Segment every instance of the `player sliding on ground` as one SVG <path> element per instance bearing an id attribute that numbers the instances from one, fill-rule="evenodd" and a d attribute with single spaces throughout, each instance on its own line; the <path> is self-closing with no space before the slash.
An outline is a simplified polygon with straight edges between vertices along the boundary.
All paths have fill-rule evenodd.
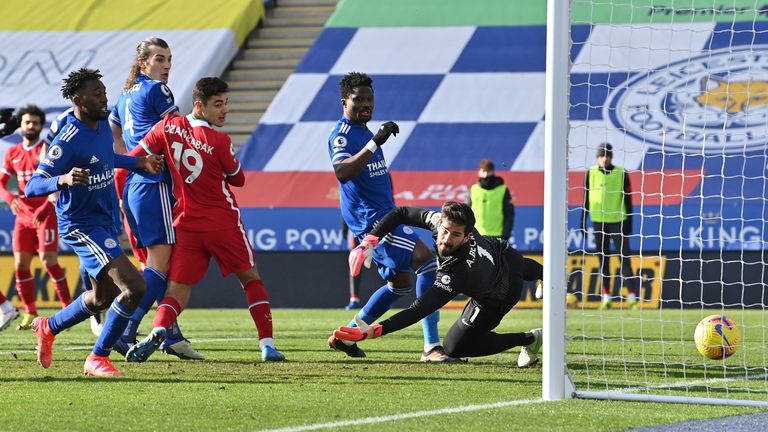
<path id="1" fill-rule="evenodd" d="M 185 117 L 174 114 L 168 115 L 147 134 L 132 153 L 166 154 L 169 170 L 173 174 L 174 194 L 178 200 L 174 221 L 177 239 L 172 256 L 168 291 L 158 306 L 151 333 L 128 351 L 125 359 L 130 362 L 144 362 L 156 350 L 167 336 L 168 329 L 187 305 L 191 292 L 191 286 L 197 284 L 207 272 L 211 256 L 216 260 L 224 277 L 234 272 L 244 289 L 250 313 L 257 327 L 262 361 L 281 361 L 286 358 L 274 347 L 271 311 L 267 293 L 256 266 L 256 258 L 241 221 L 239 208 L 229 186 L 242 187 L 245 183 L 245 177 L 228 136 L 213 129 L 211 125 L 219 127 L 224 125 L 228 111 L 228 85 L 221 78 L 200 78 L 193 90 L 194 107 L 192 114 Z"/>
<path id="2" fill-rule="evenodd" d="M 385 335 L 407 327 L 440 308 L 458 295 L 464 294 L 471 297 L 460 317 L 449 330 L 443 342 L 446 354 L 455 358 L 485 356 L 505 351 L 516 346 L 522 346 L 518 361 L 518 367 L 527 367 L 537 362 L 542 340 L 540 328 L 527 332 L 498 334 L 492 331 L 519 300 L 524 281 L 535 281 L 542 278 L 543 266 L 535 261 L 524 257 L 505 241 L 494 237 L 482 236 L 474 229 L 475 217 L 469 205 L 456 202 L 445 202 L 440 213 L 409 207 L 398 207 L 386 215 L 349 255 L 350 273 L 357 274 L 363 264 L 370 265 L 373 250 L 382 238 L 401 224 L 431 230 L 435 240 L 438 263 L 437 277 L 434 286 L 423 294 L 408 308 L 379 323 L 369 325 L 359 320 L 356 327 L 341 327 L 334 331 L 334 338 L 356 342 Z"/>
<path id="3" fill-rule="evenodd" d="M 40 316 L 33 320 L 33 330 L 37 336 L 37 360 L 44 368 L 48 368 L 52 360 L 52 345 L 57 334 L 106 308 L 110 309 L 103 329 L 84 365 L 85 374 L 106 377 L 118 377 L 122 374 L 110 363 L 109 354 L 122 333 L 145 291 L 145 283 L 140 273 L 125 255 L 117 239 L 115 216 L 118 204 L 113 177 L 114 168 L 139 169 L 159 174 L 163 168 L 162 158 L 157 156 L 142 157 L 138 158 L 114 153 L 112 135 L 107 121 L 107 95 L 99 70 L 83 69 L 69 73 L 62 88 L 63 98 L 71 100 L 74 108 L 67 125 L 53 141 L 45 157 L 27 184 L 25 192 L 28 197 L 42 196 L 61 191 L 56 206 L 59 231 L 62 240 L 75 251 L 92 281 L 93 290 L 84 293 L 67 307 L 49 318 Z"/>

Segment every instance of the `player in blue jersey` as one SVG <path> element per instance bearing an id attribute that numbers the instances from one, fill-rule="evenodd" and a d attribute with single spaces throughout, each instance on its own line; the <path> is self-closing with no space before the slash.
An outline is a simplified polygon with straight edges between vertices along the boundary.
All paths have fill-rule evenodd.
<path id="1" fill-rule="evenodd" d="M 340 83 L 340 90 L 343 115 L 334 128 L 328 140 L 329 152 L 336 176 L 339 181 L 342 217 L 358 240 L 363 240 L 377 222 L 395 208 L 391 182 L 383 152 L 380 148 L 390 136 L 399 133 L 399 127 L 393 122 L 384 123 L 375 135 L 366 126 L 371 119 L 374 105 L 374 95 L 371 78 L 365 74 L 353 72 L 344 76 Z M 416 271 L 416 291 L 418 297 L 433 285 L 435 280 L 436 262 L 434 256 L 420 240 L 415 232 L 407 226 L 400 226 L 380 242 L 373 255 L 381 277 L 388 282 L 376 291 L 358 314 L 358 318 L 367 323 L 373 322 L 383 315 L 397 299 L 411 291 L 411 272 Z M 444 362 L 457 360 L 446 355 L 441 345 L 437 325 L 440 312 L 436 311 L 423 319 L 424 345 L 421 362 Z M 328 341 L 331 348 L 342 351 L 352 357 L 365 357 L 364 353 L 356 344 L 336 339 L 332 335 Z M 356 326 L 354 318 L 349 325 Z"/>
<path id="2" fill-rule="evenodd" d="M 137 309 L 122 338 L 123 343 L 119 345 L 121 354 L 136 341 L 136 334 L 140 322 L 155 302 L 161 300 L 165 295 L 172 248 L 176 241 L 172 210 L 175 204 L 170 176 L 167 172 L 155 175 L 134 171 L 128 174 L 122 194 L 122 208 L 138 249 L 146 248 L 146 263 L 143 273 L 147 288 L 147 294 Z M 172 92 L 167 86 L 172 59 L 171 51 L 165 40 L 158 38 L 147 38 L 137 46 L 136 55 L 122 94 L 112 111 L 109 118 L 117 147 L 124 146 L 127 151 L 133 150 L 139 142 L 166 114 L 178 112 Z M 167 353 L 186 359 L 203 360 L 203 356 L 192 348 L 188 341 L 183 336 L 176 322 L 169 329 L 167 340 L 162 348 Z"/>
<path id="3" fill-rule="evenodd" d="M 68 119 L 75 109 L 71 107 L 58 115 L 52 122 L 44 139 L 46 146 L 44 151 L 47 151 L 47 147 L 51 144 L 60 131 L 67 125 Z M 101 311 L 90 318 L 91 330 L 97 337 L 100 336 L 106 316 L 106 311 Z M 90 278 L 86 270 L 82 268 L 80 270 L 84 290 L 91 290 Z M 121 216 L 118 210 L 115 216 L 116 223 L 119 233 L 121 225 Z"/>
<path id="4" fill-rule="evenodd" d="M 38 362 L 45 368 L 50 366 L 55 335 L 106 308 L 110 309 L 102 332 L 83 366 L 86 374 L 94 376 L 117 377 L 122 374 L 110 363 L 109 354 L 114 344 L 118 340 L 145 291 L 145 283 L 138 271 L 124 254 L 117 240 L 114 213 L 118 203 L 114 187 L 114 167 L 162 172 L 162 158 L 136 158 L 114 153 L 111 131 L 107 122 L 107 95 L 99 70 L 83 69 L 69 73 L 62 88 L 63 97 L 72 101 L 74 110 L 67 120 L 67 124 L 52 142 L 43 160 L 27 184 L 26 195 L 31 197 L 47 195 L 58 191 L 60 195 L 56 205 L 60 238 L 76 252 L 91 279 L 93 290 L 86 292 L 63 310 L 50 317 L 37 317 L 32 324 L 38 340 L 37 353 Z"/>

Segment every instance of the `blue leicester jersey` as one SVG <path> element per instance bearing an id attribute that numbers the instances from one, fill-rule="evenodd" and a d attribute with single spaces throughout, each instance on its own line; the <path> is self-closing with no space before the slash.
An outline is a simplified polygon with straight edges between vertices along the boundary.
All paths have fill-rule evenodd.
<path id="1" fill-rule="evenodd" d="M 74 108 L 70 108 L 57 116 L 50 125 L 49 130 L 44 140 L 46 144 L 50 144 L 57 135 L 63 128 L 67 123 L 67 119 L 69 115 L 73 112 Z"/>
<path id="2" fill-rule="evenodd" d="M 159 81 L 153 80 L 143 74 L 139 74 L 133 86 L 130 90 L 123 92 L 108 118 L 111 123 L 121 127 L 124 141 L 129 152 L 135 148 L 139 142 L 151 129 L 157 123 L 167 114 L 178 111 L 174 101 L 174 97 L 168 86 Z M 127 183 L 156 183 L 165 180 L 165 174 L 150 174 L 139 171 L 133 171 L 128 176 Z"/>
<path id="3" fill-rule="evenodd" d="M 76 228 L 99 226 L 109 230 L 115 230 L 115 215 L 118 209 L 118 201 L 114 184 L 114 156 L 112 131 L 107 121 L 98 122 L 98 130 L 91 129 L 70 114 L 67 119 L 67 123 L 51 144 L 45 157 L 38 167 L 33 176 L 54 177 L 66 174 L 74 167 L 90 169 L 89 185 L 61 188 L 56 207 L 60 235 L 64 236 Z"/>
<path id="4" fill-rule="evenodd" d="M 393 197 L 392 186 L 383 152 L 379 147 L 368 163 L 359 174 L 346 183 L 339 182 L 341 210 L 342 216 L 352 232 L 360 238 L 371 230 L 374 223 L 385 216 L 389 211 L 395 208 Z M 373 134 L 366 126 L 353 123 L 343 117 L 337 122 L 328 139 L 328 148 L 332 164 L 335 164 L 358 153 L 372 138 Z"/>

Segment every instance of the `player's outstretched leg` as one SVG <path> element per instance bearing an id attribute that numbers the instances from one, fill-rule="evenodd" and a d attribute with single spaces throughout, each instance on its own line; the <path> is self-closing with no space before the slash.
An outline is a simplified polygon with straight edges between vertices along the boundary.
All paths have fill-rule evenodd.
<path id="1" fill-rule="evenodd" d="M 518 367 L 523 368 L 529 367 L 535 364 L 539 360 L 538 356 L 542 343 L 542 328 L 531 329 L 529 333 L 533 335 L 534 341 L 528 345 L 521 347 L 521 352 L 517 360 Z"/>
<path id="2" fill-rule="evenodd" d="M 126 355 L 126 361 L 131 362 L 145 362 L 160 346 L 166 337 L 166 329 L 162 327 L 155 327 L 145 338 L 139 341 L 129 349 Z"/>

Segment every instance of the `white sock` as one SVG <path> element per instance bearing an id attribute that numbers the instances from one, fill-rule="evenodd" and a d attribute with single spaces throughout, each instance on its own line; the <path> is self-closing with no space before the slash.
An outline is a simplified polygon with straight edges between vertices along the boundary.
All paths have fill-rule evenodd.
<path id="1" fill-rule="evenodd" d="M 261 350 L 262 350 L 267 346 L 273 347 L 274 349 L 274 343 L 273 338 L 264 338 L 259 340 L 260 351 Z"/>
<path id="2" fill-rule="evenodd" d="M 15 308 L 12 303 L 8 300 L 7 299 L 4 303 L 0 304 L 0 311 L 7 313 L 14 312 Z"/>
<path id="3" fill-rule="evenodd" d="M 440 343 L 436 343 L 430 344 L 425 343 L 424 346 L 424 352 L 428 352 L 432 350 L 434 348 L 441 345 Z"/>

